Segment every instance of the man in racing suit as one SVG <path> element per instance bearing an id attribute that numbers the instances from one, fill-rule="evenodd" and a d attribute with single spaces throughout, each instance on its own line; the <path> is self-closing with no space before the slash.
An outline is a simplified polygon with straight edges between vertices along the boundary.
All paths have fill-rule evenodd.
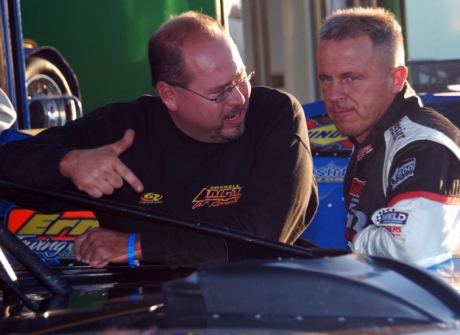
<path id="1" fill-rule="evenodd" d="M 382 9 L 356 8 L 337 12 L 327 19 L 321 31 L 318 53 L 318 71 L 324 95 L 327 112 L 339 131 L 355 144 L 344 181 L 344 198 L 347 209 L 347 237 L 351 249 L 356 252 L 393 258 L 427 267 L 448 260 L 459 242 L 460 230 L 460 131 L 446 118 L 433 110 L 424 107 L 406 81 L 408 71 L 404 65 L 403 42 L 400 27 L 392 14 Z"/>
<path id="2" fill-rule="evenodd" d="M 419 99 L 413 93 L 410 87 L 406 84 L 402 92 L 397 95 L 390 109 L 378 123 L 363 143 L 354 142 L 355 146 L 344 181 L 344 198 L 348 209 L 347 222 L 347 240 L 353 240 L 353 250 L 369 254 L 387 256 L 428 266 L 441 262 L 449 258 L 452 250 L 456 247 L 460 233 L 460 132 L 449 120 L 433 110 L 421 107 Z"/>

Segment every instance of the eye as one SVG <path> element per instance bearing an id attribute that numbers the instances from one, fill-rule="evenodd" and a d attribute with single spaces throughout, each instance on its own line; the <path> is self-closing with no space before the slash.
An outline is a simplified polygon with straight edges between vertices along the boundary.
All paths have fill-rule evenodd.
<path id="1" fill-rule="evenodd" d="M 237 78 L 235 78 L 234 82 L 219 89 L 218 89 L 210 94 L 214 96 L 217 97 L 218 97 L 231 90 L 236 86 L 242 82 L 246 77 L 247 76 L 243 73 Z"/>
<path id="2" fill-rule="evenodd" d="M 358 78 L 354 76 L 353 76 L 349 76 L 348 79 L 350 81 L 354 81 Z"/>
<path id="3" fill-rule="evenodd" d="M 225 88 L 221 88 L 219 89 L 218 89 L 210 93 L 209 93 L 211 97 L 215 98 L 219 96 L 225 92 Z"/>
<path id="4" fill-rule="evenodd" d="M 218 90 L 210 94 L 216 98 L 222 95 L 227 91 L 228 91 L 229 87 L 225 87 L 223 88 Z"/>
<path id="5" fill-rule="evenodd" d="M 323 83 L 332 81 L 332 78 L 327 76 L 320 76 L 319 78 L 320 82 L 324 82 Z"/>

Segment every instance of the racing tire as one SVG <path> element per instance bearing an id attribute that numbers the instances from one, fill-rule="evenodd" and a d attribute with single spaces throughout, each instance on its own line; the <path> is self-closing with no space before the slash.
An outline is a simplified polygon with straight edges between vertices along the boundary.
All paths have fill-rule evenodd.
<path id="1" fill-rule="evenodd" d="M 39 56 L 32 56 L 26 59 L 26 86 L 29 100 L 35 97 L 58 96 L 66 95 L 71 96 L 73 95 L 68 82 L 66 78 L 59 68 L 49 60 Z M 59 100 L 44 100 L 32 101 L 29 105 L 30 124 L 31 128 L 48 128 L 54 126 L 64 125 L 66 121 L 77 119 L 77 110 L 73 99 Z"/>

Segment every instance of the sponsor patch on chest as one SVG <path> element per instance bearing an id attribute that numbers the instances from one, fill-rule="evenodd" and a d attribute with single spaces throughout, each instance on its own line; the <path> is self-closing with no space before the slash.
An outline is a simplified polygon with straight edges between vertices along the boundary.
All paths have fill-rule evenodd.
<path id="1" fill-rule="evenodd" d="M 391 178 L 390 182 L 392 186 L 392 189 L 394 189 L 408 179 L 414 175 L 416 164 L 416 159 L 414 158 L 404 159 L 400 164 L 395 170 Z"/>
<path id="2" fill-rule="evenodd" d="M 373 152 L 373 148 L 372 145 L 368 145 L 365 147 L 361 148 L 357 154 L 357 159 L 356 157 L 357 162 L 361 161 L 363 158 L 372 152 Z"/>
<path id="3" fill-rule="evenodd" d="M 157 193 L 151 192 L 145 192 L 140 195 L 139 204 L 162 204 L 163 202 L 163 195 Z"/>

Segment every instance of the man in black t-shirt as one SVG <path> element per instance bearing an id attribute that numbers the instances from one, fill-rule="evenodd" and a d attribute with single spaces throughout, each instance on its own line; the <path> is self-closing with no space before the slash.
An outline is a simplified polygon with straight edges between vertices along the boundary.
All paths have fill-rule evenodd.
<path id="1" fill-rule="evenodd" d="M 109 104 L 61 127 L 53 127 L 32 138 L 11 143 L 0 148 L 0 158 L 8 156 L 8 166 L 0 163 L 0 176 L 31 186 L 47 189 L 62 189 L 77 188 L 95 198 L 100 197 L 200 222 L 206 222 L 282 242 L 293 243 L 311 221 L 318 205 L 317 186 L 313 176 L 312 160 L 305 119 L 301 105 L 293 96 L 281 91 L 263 87 L 251 89 L 250 80 L 254 72 L 244 65 L 233 40 L 218 22 L 203 14 L 188 12 L 166 22 L 149 40 L 149 58 L 153 84 L 160 97 L 143 96 L 133 102 Z M 228 259 L 230 241 L 156 223 L 95 212 L 101 227 L 93 229 L 76 238 L 74 249 L 76 258 L 100 268 L 111 262 L 155 261 L 172 266 L 193 266 L 207 261 Z"/>

